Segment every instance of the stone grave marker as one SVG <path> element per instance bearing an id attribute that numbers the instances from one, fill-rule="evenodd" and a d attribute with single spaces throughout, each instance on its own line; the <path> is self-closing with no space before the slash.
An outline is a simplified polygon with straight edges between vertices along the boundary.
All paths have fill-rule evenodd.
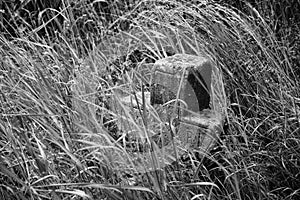
<path id="1" fill-rule="evenodd" d="M 111 102 L 111 107 L 113 111 L 118 117 L 117 123 L 121 132 L 120 140 L 126 150 L 126 156 L 124 155 L 128 160 L 127 164 L 118 163 L 120 170 L 136 172 L 144 172 L 161 169 L 175 161 L 185 153 L 196 149 L 201 152 L 206 153 L 213 147 L 223 128 L 223 118 L 226 105 L 221 73 L 215 65 L 210 60 L 203 56 L 199 56 L 182 54 L 177 54 L 157 61 L 154 65 L 148 65 L 146 71 L 143 67 L 143 74 L 135 77 L 143 77 L 143 80 L 131 78 L 124 80 L 114 91 L 114 97 Z M 147 82 L 148 90 L 141 85 Z M 135 73 L 139 73 L 138 69 Z"/>

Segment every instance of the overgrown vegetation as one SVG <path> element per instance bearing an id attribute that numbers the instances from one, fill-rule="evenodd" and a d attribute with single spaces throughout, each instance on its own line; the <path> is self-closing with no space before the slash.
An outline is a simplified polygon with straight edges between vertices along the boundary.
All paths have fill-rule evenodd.
<path id="1" fill-rule="evenodd" d="M 11 17 L 6 22 L 10 27 L 2 26 L 1 44 L 0 89 L 0 150 L 0 190 L 1 199 L 199 199 L 279 199 L 298 199 L 300 195 L 300 136 L 299 41 L 299 31 L 298 12 L 287 12 L 300 4 L 294 1 L 262 1 L 193 1 L 171 1 L 166 0 L 152 1 L 63 1 L 54 9 L 39 7 L 39 14 L 33 11 L 22 15 L 21 8 L 5 1 L 4 15 Z M 215 149 L 206 154 L 195 151 L 187 153 L 175 163 L 159 170 L 142 173 L 125 156 L 130 153 L 119 140 L 125 133 L 119 133 L 114 120 L 124 120 L 143 134 L 148 128 L 156 125 L 150 120 L 142 125 L 134 120 L 132 114 L 127 113 L 128 119 L 122 119 L 115 111 L 108 108 L 107 99 L 119 99 L 114 95 L 116 89 L 125 82 L 134 82 L 139 68 L 174 53 L 205 54 L 222 70 L 226 95 L 226 125 Z M 51 11 L 51 17 L 42 15 Z M 146 114 L 140 113 L 145 120 Z M 129 84 L 132 90 L 137 89 Z M 9 18 L 1 18 L 3 22 Z"/>

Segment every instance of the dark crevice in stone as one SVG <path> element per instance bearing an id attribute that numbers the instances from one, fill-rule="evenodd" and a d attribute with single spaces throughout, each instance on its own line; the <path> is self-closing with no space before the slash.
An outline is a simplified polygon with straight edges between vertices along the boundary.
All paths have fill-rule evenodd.
<path id="1" fill-rule="evenodd" d="M 188 78 L 187 77 L 188 82 L 192 87 L 194 91 L 197 98 L 199 107 L 199 111 L 210 108 L 209 104 L 210 102 L 210 97 L 208 88 L 203 78 L 199 72 L 195 71 L 189 73 Z"/>

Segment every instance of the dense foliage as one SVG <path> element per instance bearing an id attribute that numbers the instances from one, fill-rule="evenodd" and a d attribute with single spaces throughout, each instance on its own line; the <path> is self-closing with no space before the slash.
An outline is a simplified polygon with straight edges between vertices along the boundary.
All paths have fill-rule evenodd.
<path id="1" fill-rule="evenodd" d="M 300 91 L 299 87 L 300 69 L 300 22 L 299 1 L 295 0 L 194 1 L 176 0 L 141 1 L 133 0 L 67 0 L 48 1 L 44 0 L 3 0 L 0 5 L 1 32 L 0 41 L 0 193 L 0 199 L 198 199 L 287 199 L 300 199 Z M 118 129 L 113 122 L 119 119 L 117 114 L 107 108 L 107 100 L 127 72 L 175 53 L 205 54 L 222 70 L 227 102 L 225 127 L 216 148 L 204 155 L 196 151 L 187 153 L 174 164 L 163 169 L 145 173 L 129 174 L 107 162 L 115 153 L 110 149 L 125 150 L 118 144 Z M 136 124 L 133 119 L 129 123 Z"/>

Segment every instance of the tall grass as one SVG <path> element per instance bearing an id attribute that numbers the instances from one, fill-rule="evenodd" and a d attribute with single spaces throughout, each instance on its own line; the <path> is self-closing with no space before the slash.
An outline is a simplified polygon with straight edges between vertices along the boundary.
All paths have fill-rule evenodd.
<path id="1" fill-rule="evenodd" d="M 10 41 L 1 36 L 0 98 L 1 102 L 0 146 L 1 150 L 0 165 L 1 181 L 0 190 L 2 199 L 184 199 L 297 199 L 299 195 L 299 122 L 299 84 L 284 45 L 278 42 L 274 34 L 258 11 L 249 5 L 252 15 L 247 16 L 241 12 L 219 4 L 205 1 L 192 4 L 160 0 L 162 1 L 142 1 L 115 21 L 122 19 L 130 21 L 131 27 L 125 31 L 119 30 L 116 34 L 106 31 L 101 35 L 100 42 L 93 40 L 98 36 L 96 32 L 91 32 L 93 37 L 85 41 L 72 34 L 75 27 L 66 27 L 58 39 L 48 43 L 37 35 L 20 37 Z M 116 125 L 127 125 L 134 128 L 154 148 L 150 130 L 165 129 L 161 119 L 154 109 L 143 100 L 142 106 L 151 109 L 147 115 L 141 108 L 134 114 L 124 106 L 117 92 L 137 92 L 142 77 L 147 81 L 147 75 L 140 76 L 139 72 L 154 61 L 176 53 L 184 53 L 196 55 L 206 55 L 222 72 L 228 106 L 225 111 L 227 124 L 222 135 L 219 139 L 218 148 L 206 154 L 197 150 L 189 151 L 177 159 L 174 165 L 160 166 L 159 157 L 154 151 L 150 151 L 148 166 L 152 166 L 154 170 L 147 169 L 139 162 L 132 159 L 130 148 L 126 148 L 126 132 L 120 132 Z M 132 64 L 130 55 L 137 49 L 147 53 Z M 60 13 L 72 24 L 74 19 L 65 1 L 65 9 Z M 108 109 L 109 99 L 114 99 L 121 109 Z M 82 57 L 82 45 L 89 42 L 88 55 Z M 142 121 L 135 120 L 136 115 L 141 115 Z M 133 71 L 126 70 L 135 65 Z"/>

